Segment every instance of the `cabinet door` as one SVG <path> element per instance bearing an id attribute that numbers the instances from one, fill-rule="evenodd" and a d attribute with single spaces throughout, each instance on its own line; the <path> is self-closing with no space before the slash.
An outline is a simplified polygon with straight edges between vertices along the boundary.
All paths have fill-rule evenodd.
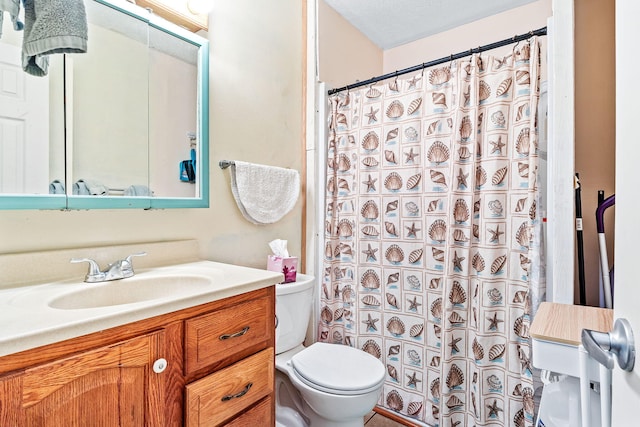
<path id="1" fill-rule="evenodd" d="M 10 421 L 5 425 L 37 426 L 165 426 L 163 406 L 165 399 L 165 375 L 153 371 L 153 363 L 163 356 L 166 347 L 164 330 L 153 333 L 42 365 L 27 369 L 22 374 L 0 378 L 0 399 L 9 405 L 0 405 L 0 420 Z"/>

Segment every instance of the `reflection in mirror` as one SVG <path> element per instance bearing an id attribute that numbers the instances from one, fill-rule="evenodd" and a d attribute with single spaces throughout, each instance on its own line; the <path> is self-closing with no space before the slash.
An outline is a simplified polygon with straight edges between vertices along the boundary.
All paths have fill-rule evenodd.
<path id="1" fill-rule="evenodd" d="M 108 6 L 92 1 L 86 2 L 89 32 L 88 51 L 82 55 L 66 55 L 66 87 L 71 101 L 67 106 L 68 116 L 72 117 L 72 131 L 67 134 L 68 146 L 72 148 L 71 170 L 67 193 L 75 195 L 107 195 L 122 196 L 130 186 L 148 187 L 149 165 L 148 157 L 149 125 L 148 105 L 149 91 L 148 26 L 146 22 L 136 17 L 124 14 Z"/>
<path id="2" fill-rule="evenodd" d="M 20 66 L 22 34 L 10 28 L 10 20 L 5 20 L 0 49 L 0 209 L 51 209 L 208 207 L 209 203 L 208 172 L 208 40 L 174 25 L 125 0 L 85 0 L 89 33 L 87 54 L 52 55 L 49 76 L 35 78 L 24 73 Z M 33 92 L 39 93 L 34 107 L 27 107 L 26 101 Z M 18 111 L 25 122 L 21 123 L 10 115 L 11 111 Z M 32 90 L 28 80 L 36 81 L 40 88 Z"/>
<path id="3" fill-rule="evenodd" d="M 198 159 L 197 119 L 198 103 L 198 47 L 190 43 L 169 34 L 153 26 L 149 26 L 149 81 L 150 185 L 157 197 L 195 197 L 198 193 L 198 181 L 182 177 L 178 179 L 179 166 L 182 161 L 190 162 L 192 157 Z"/>
<path id="4" fill-rule="evenodd" d="M 64 154 L 63 85 L 62 58 L 58 56 L 52 57 L 48 76 L 36 77 L 23 72 L 21 62 L 21 52 L 22 34 L 14 31 L 8 19 L 4 22 L 0 44 L 0 133 L 0 194 L 32 194 L 45 195 L 50 192 L 50 183 L 56 183 L 55 189 L 64 198 Z"/>

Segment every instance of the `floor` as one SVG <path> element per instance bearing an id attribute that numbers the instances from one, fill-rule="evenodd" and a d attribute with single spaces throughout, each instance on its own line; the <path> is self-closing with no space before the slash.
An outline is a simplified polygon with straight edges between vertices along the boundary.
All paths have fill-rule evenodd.
<path id="1" fill-rule="evenodd" d="M 385 417 L 372 411 L 365 416 L 365 427 L 403 427 L 403 425 Z"/>

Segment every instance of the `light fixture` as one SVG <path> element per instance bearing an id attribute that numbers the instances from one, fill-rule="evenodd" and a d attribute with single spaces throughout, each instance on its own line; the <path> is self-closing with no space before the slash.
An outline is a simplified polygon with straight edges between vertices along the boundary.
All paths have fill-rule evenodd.
<path id="1" fill-rule="evenodd" d="M 213 8 L 213 0 L 187 0 L 187 7 L 189 11 L 193 14 L 197 15 L 201 15 L 208 14 Z"/>

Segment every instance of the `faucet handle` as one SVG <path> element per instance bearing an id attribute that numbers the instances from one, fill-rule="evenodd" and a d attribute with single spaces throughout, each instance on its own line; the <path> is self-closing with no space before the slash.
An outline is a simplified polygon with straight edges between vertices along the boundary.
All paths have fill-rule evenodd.
<path id="1" fill-rule="evenodd" d="M 134 274 L 132 260 L 133 257 L 145 256 L 148 254 L 145 252 L 141 252 L 139 253 L 135 253 L 128 256 L 123 260 L 120 261 L 121 266 L 121 270 L 125 277 L 130 277 Z"/>
<path id="2" fill-rule="evenodd" d="M 138 253 L 130 254 L 130 255 L 126 257 L 124 261 L 125 261 L 131 264 L 132 262 L 132 258 L 135 257 L 145 256 L 148 254 L 145 252 L 140 252 Z"/>
<path id="3" fill-rule="evenodd" d="M 92 259 L 88 258 L 72 258 L 69 263 L 74 263 L 89 262 L 89 269 L 87 274 L 85 278 L 85 282 L 91 282 L 93 278 L 94 280 L 102 275 L 102 273 L 99 266 L 97 262 Z"/>

